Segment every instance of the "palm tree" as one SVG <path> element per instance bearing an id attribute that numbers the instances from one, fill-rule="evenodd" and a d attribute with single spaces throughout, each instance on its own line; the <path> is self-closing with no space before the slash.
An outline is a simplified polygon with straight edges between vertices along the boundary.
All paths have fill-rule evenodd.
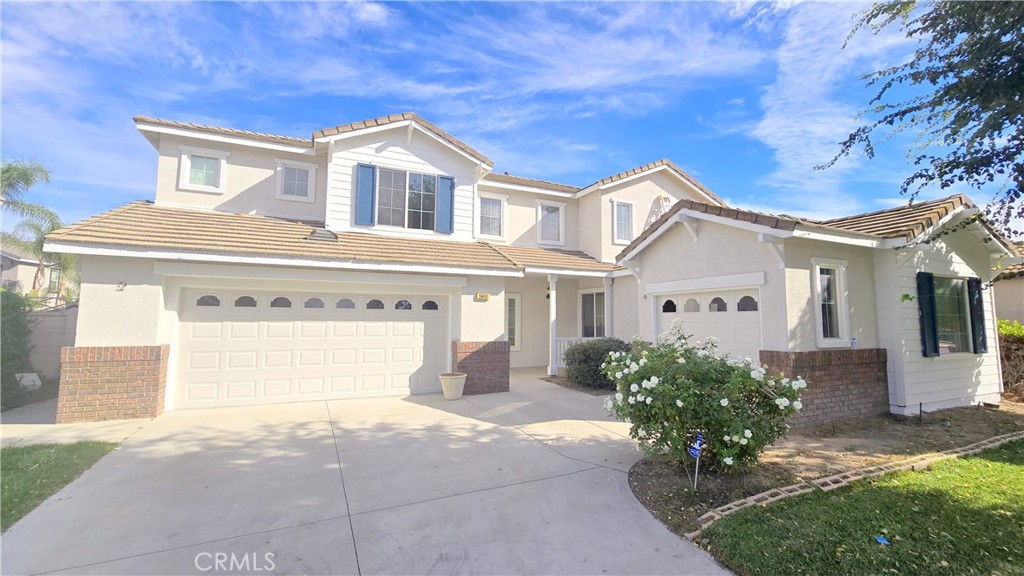
<path id="1" fill-rule="evenodd" d="M 24 220 L 17 225 L 11 233 L 3 232 L 2 239 L 4 243 L 15 247 L 32 254 L 38 262 L 37 269 L 33 281 L 31 293 L 41 297 L 45 296 L 44 285 L 47 281 L 46 274 L 47 266 L 61 266 L 61 255 L 44 252 L 44 246 L 45 236 L 62 226 L 55 214 L 52 221 L 40 221 L 28 219 Z"/>
<path id="2" fill-rule="evenodd" d="M 60 223 L 57 214 L 41 205 L 26 201 L 24 197 L 27 191 L 40 182 L 50 182 L 50 173 L 43 165 L 34 160 L 23 161 L 19 160 L 0 160 L 0 183 L 2 187 L 0 194 L 0 206 L 4 211 L 16 216 L 39 222 L 50 223 Z"/>

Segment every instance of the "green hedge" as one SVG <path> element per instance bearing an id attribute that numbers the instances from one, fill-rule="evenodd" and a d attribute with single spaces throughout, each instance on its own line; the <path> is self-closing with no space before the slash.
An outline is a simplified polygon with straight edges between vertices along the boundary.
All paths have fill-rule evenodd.
<path id="1" fill-rule="evenodd" d="M 1012 322 L 1004 320 L 999 320 L 998 325 L 1001 362 L 1005 389 L 1019 395 L 1024 395 L 1024 325 L 1017 322 Z"/>
<path id="2" fill-rule="evenodd" d="M 623 341 L 616 338 L 602 338 L 580 342 L 570 345 L 565 353 L 566 375 L 570 382 L 580 386 L 602 389 L 614 390 L 616 385 L 602 374 L 602 365 L 610 352 L 621 352 L 629 350 L 629 345 Z"/>
<path id="3" fill-rule="evenodd" d="M 28 313 L 31 308 L 28 299 L 23 295 L 4 289 L 0 289 L 0 409 L 5 409 L 11 406 L 20 395 L 21 389 L 15 377 L 15 373 L 30 372 L 31 368 L 29 361 L 30 340 L 31 332 L 28 321 Z"/>

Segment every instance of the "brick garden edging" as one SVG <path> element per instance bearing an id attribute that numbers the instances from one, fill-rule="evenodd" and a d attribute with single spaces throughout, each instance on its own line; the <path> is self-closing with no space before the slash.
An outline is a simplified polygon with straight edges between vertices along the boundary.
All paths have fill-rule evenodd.
<path id="1" fill-rule="evenodd" d="M 1017 440 L 1024 439 L 1024 431 L 1018 431 L 993 437 L 964 447 L 938 452 L 926 453 L 895 462 L 873 466 L 820 478 L 810 481 L 770 490 L 727 504 L 704 514 L 699 518 L 700 528 L 685 535 L 688 540 L 694 540 L 709 526 L 716 521 L 740 510 L 755 505 L 765 505 L 787 498 L 808 493 L 818 489 L 826 492 L 845 486 L 851 482 L 899 471 L 912 471 L 924 469 L 939 461 L 971 455 Z"/>

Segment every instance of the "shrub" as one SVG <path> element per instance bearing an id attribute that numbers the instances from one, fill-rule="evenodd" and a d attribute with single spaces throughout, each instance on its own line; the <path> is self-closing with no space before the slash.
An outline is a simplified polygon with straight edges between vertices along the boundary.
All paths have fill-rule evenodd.
<path id="1" fill-rule="evenodd" d="M 606 400 L 606 406 L 615 416 L 632 424 L 630 434 L 649 455 L 665 453 L 677 461 L 686 460 L 688 448 L 700 433 L 705 437 L 701 463 L 728 472 L 755 463 L 760 452 L 786 433 L 785 418 L 802 408 L 798 394 L 807 384 L 799 376 L 794 380 L 770 372 L 747 359 L 718 355 L 714 338 L 691 347 L 683 333 L 679 321 L 655 343 L 646 347 L 633 346 L 633 352 L 612 352 L 603 367 L 605 374 L 617 383 L 617 393 Z"/>
<path id="2" fill-rule="evenodd" d="M 1024 396 L 1024 325 L 1017 322 L 1012 322 L 1004 320 L 998 320 L 998 326 L 1000 353 L 1002 372 L 1005 389 L 1017 395 Z"/>
<path id="3" fill-rule="evenodd" d="M 16 374 L 32 370 L 29 361 L 30 339 L 31 332 L 27 314 L 31 308 L 28 299 L 22 295 L 5 289 L 0 289 L 0 406 L 5 409 L 21 394 L 21 387 L 15 377 Z"/>
<path id="4" fill-rule="evenodd" d="M 566 375 L 570 382 L 582 386 L 601 389 L 614 389 L 616 385 L 601 372 L 602 364 L 609 353 L 626 351 L 630 348 L 624 341 L 614 338 L 600 338 L 602 339 L 589 340 L 573 344 L 565 351 Z"/>

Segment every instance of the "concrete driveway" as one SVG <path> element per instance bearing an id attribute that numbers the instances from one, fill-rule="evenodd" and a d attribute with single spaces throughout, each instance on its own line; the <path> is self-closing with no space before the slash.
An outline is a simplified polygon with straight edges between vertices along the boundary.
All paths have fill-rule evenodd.
<path id="1" fill-rule="evenodd" d="M 521 372 L 514 374 L 511 392 L 446 401 L 438 396 L 290 404 L 262 407 L 170 412 L 152 421 L 73 483 L 23 519 L 0 538 L 2 573 L 149 574 L 301 573 L 318 574 L 727 574 L 704 552 L 669 532 L 636 501 L 627 485 L 627 470 L 640 457 L 623 424 L 609 420 L 599 398 L 567 390 Z"/>

